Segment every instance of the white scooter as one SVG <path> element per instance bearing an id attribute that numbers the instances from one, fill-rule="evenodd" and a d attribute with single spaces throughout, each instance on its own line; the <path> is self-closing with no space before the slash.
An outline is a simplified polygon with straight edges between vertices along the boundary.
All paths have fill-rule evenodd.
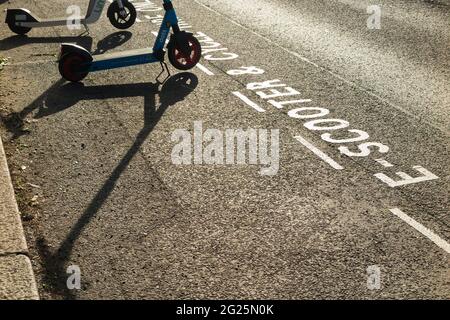
<path id="1" fill-rule="evenodd" d="M 107 0 L 90 0 L 86 15 L 85 17 L 69 17 L 70 21 L 66 18 L 42 19 L 32 15 L 30 11 L 26 9 L 7 9 L 6 22 L 13 33 L 22 35 L 27 33 L 33 28 L 60 26 L 68 25 L 68 22 L 77 21 L 88 31 L 87 24 L 92 24 L 98 21 L 105 6 Z M 135 7 L 127 0 L 114 0 L 108 8 L 107 15 L 112 25 L 119 29 L 126 29 L 132 26 L 136 20 L 137 13 Z"/>

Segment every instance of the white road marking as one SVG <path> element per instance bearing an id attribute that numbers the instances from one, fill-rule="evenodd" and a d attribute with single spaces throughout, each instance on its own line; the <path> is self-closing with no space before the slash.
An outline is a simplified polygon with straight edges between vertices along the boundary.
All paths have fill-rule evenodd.
<path id="1" fill-rule="evenodd" d="M 234 24 L 244 29 L 249 32 L 254 34 L 271 44 L 294 56 L 303 61 L 325 72 L 355 88 L 356 88 L 398 110 L 412 118 L 419 121 L 420 123 L 424 123 L 438 130 L 448 136 L 449 132 L 435 124 L 422 118 L 400 106 L 373 92 L 369 89 L 355 83 L 326 68 L 321 66 L 296 52 L 291 50 L 284 47 L 278 43 L 273 41 L 266 36 L 262 35 L 250 28 L 249 28 L 214 9 L 204 4 L 198 0 L 194 0 L 194 2 L 208 10 L 220 16 Z"/>
<path id="2" fill-rule="evenodd" d="M 248 105 L 257 111 L 263 113 L 261 112 L 265 112 L 265 110 L 258 105 L 252 101 L 246 96 L 241 93 L 236 91 L 231 93 L 240 99 Z"/>
<path id="3" fill-rule="evenodd" d="M 214 73 L 204 66 L 202 64 L 198 63 L 197 63 L 196 67 L 198 68 L 202 71 L 208 75 L 213 76 L 214 74 Z"/>
<path id="4" fill-rule="evenodd" d="M 382 166 L 387 167 L 393 167 L 394 165 L 383 159 L 375 159 L 375 161 L 382 165 Z"/>
<path id="5" fill-rule="evenodd" d="M 421 166 L 413 166 L 413 169 L 417 171 L 423 176 L 413 177 L 408 174 L 404 172 L 397 172 L 396 175 L 403 179 L 399 180 L 395 180 L 383 173 L 378 173 L 373 175 L 391 187 L 397 187 L 417 183 L 438 179 L 440 178 L 434 174 Z"/>
<path id="6" fill-rule="evenodd" d="M 438 246 L 445 251 L 450 254 L 450 244 L 441 238 L 432 231 L 421 224 L 397 208 L 390 209 L 390 211 L 398 217 L 415 229 L 421 233 L 432 241 Z"/>
<path id="7" fill-rule="evenodd" d="M 340 165 L 334 160 L 327 155 L 316 147 L 310 143 L 301 136 L 295 136 L 294 138 L 296 139 L 302 144 L 327 163 L 332 167 L 337 170 L 341 170 L 345 168 Z"/>

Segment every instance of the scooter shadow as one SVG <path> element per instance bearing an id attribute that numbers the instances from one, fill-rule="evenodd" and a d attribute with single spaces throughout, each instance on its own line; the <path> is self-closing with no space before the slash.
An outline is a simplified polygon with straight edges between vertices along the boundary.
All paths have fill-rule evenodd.
<path id="1" fill-rule="evenodd" d="M 47 240 L 43 237 L 39 237 L 36 242 L 36 246 L 43 261 L 43 282 L 49 285 L 48 289 L 54 294 L 58 295 L 65 299 L 76 299 L 76 292 L 68 290 L 66 285 L 67 275 L 65 266 L 71 259 L 72 253 L 78 239 L 90 222 L 99 212 L 103 205 L 111 195 L 123 172 L 128 168 L 131 161 L 138 152 L 161 118 L 168 107 L 182 100 L 196 88 L 198 80 L 194 74 L 185 72 L 172 76 L 163 84 L 159 92 L 159 83 L 147 83 L 120 85 L 92 86 L 86 87 L 81 85 L 67 84 L 54 91 L 54 98 L 48 100 L 50 112 L 41 113 L 42 116 L 57 112 L 72 105 L 80 100 L 93 99 L 100 95 L 106 98 L 145 96 L 144 111 L 144 125 L 135 137 L 132 145 L 123 156 L 109 176 L 94 196 L 91 201 L 57 248 L 53 251 L 48 248 Z M 159 94 L 159 102 L 157 106 L 155 98 Z M 75 96 L 72 98 L 66 97 L 67 94 Z"/>
<path id="2" fill-rule="evenodd" d="M 154 97 L 157 93 L 160 99 L 161 105 L 168 106 L 172 105 L 179 101 L 183 100 L 188 93 L 195 89 L 198 83 L 198 79 L 195 74 L 188 72 L 184 72 L 170 76 L 163 84 L 159 91 L 160 84 L 158 81 L 152 82 L 129 84 L 105 85 L 84 86 L 82 83 L 67 83 L 61 86 L 55 86 L 47 91 L 45 99 L 41 100 L 42 103 L 38 106 L 38 111 L 33 117 L 37 119 L 51 115 L 64 110 L 83 100 L 93 100 L 132 97 L 143 97 L 146 105 L 151 101 L 154 101 Z"/>
<path id="3" fill-rule="evenodd" d="M 93 53 L 92 51 L 92 55 L 96 55 L 106 53 L 106 52 L 122 45 L 131 39 L 132 35 L 133 34 L 129 31 L 121 31 L 110 34 L 103 39 L 99 41 L 98 40 L 97 47 Z"/>
<path id="4" fill-rule="evenodd" d="M 55 43 L 59 44 L 65 42 L 74 43 L 90 51 L 92 50 L 93 38 L 87 35 L 85 36 L 73 36 L 51 37 L 32 37 L 16 35 L 0 40 L 0 51 L 4 51 L 31 44 L 46 44 Z M 130 31 L 118 31 L 107 36 L 101 40 L 98 40 L 97 47 L 93 53 L 93 55 L 97 54 L 101 54 L 122 45 L 132 38 L 132 34 Z"/>
<path id="5" fill-rule="evenodd" d="M 5 51 L 17 48 L 23 46 L 31 44 L 51 44 L 53 43 L 58 44 L 66 42 L 75 43 L 89 50 L 92 48 L 93 39 L 89 36 L 70 36 L 48 37 L 32 37 L 21 35 L 16 35 L 0 40 L 0 51 Z"/>

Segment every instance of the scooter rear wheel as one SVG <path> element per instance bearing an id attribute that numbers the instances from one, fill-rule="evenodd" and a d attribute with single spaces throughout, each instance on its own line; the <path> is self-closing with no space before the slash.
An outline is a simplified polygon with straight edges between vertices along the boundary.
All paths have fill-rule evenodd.
<path id="1" fill-rule="evenodd" d="M 108 7 L 107 15 L 112 25 L 118 29 L 127 29 L 131 27 L 135 22 L 137 17 L 137 13 L 135 8 L 133 4 L 128 1 L 122 1 L 126 15 L 125 17 L 121 15 L 121 10 L 115 1 Z"/>
<path id="2" fill-rule="evenodd" d="M 185 56 L 177 46 L 176 41 L 170 41 L 167 48 L 168 50 L 168 55 L 170 63 L 178 70 L 188 70 L 193 68 L 199 61 L 201 57 L 201 46 L 199 42 L 193 35 L 189 35 L 187 40 L 191 49 L 191 53 L 190 56 Z"/>
<path id="3" fill-rule="evenodd" d="M 18 26 L 14 23 L 16 22 L 8 22 L 8 26 L 12 32 L 13 32 L 19 35 L 23 35 L 29 32 L 33 28 L 27 27 Z"/>
<path id="4" fill-rule="evenodd" d="M 63 55 L 59 61 L 59 71 L 62 77 L 68 81 L 75 82 L 79 82 L 85 78 L 89 73 L 88 71 L 81 71 L 82 68 L 87 68 L 87 64 L 91 63 L 87 58 L 77 53 L 70 53 Z"/>

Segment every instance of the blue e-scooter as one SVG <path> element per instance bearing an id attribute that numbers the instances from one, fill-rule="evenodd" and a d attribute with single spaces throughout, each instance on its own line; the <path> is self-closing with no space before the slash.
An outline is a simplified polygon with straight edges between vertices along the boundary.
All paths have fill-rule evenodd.
<path id="1" fill-rule="evenodd" d="M 164 61 L 165 52 L 164 47 L 171 28 L 173 32 L 167 45 L 169 61 L 176 69 L 183 70 L 188 70 L 194 67 L 199 61 L 201 57 L 201 46 L 199 42 L 192 34 L 184 31 L 180 31 L 178 24 L 178 19 L 171 0 L 163 0 L 164 4 L 165 14 L 158 34 L 154 44 L 153 48 L 146 48 L 92 56 L 86 49 L 74 44 L 62 44 L 60 53 L 59 64 L 59 70 L 62 77 L 68 81 L 77 82 L 81 81 L 91 72 L 150 63 L 159 62 L 170 73 Z"/>

